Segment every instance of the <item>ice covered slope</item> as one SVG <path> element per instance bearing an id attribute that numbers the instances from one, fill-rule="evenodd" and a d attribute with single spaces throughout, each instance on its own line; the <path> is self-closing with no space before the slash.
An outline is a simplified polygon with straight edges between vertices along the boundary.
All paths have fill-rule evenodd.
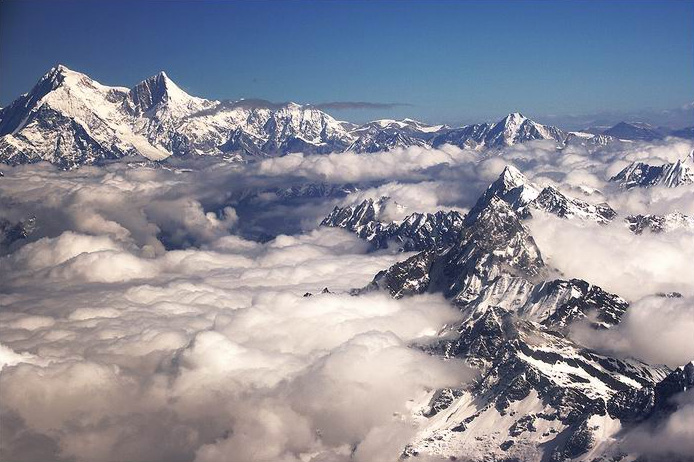
<path id="1" fill-rule="evenodd" d="M 132 123 L 133 119 L 126 110 L 125 106 L 130 91 L 124 88 L 104 86 L 85 75 L 70 70 L 63 66 L 57 66 L 44 76 L 29 93 L 24 95 L 0 112 L 0 161 L 15 164 L 45 160 L 65 168 L 91 163 L 99 160 L 137 154 L 156 160 L 167 157 L 169 153 L 135 130 Z"/>

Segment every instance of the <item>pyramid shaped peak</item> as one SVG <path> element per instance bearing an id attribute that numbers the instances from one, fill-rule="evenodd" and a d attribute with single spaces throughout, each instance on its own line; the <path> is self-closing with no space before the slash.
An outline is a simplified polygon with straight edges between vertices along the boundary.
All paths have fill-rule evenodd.
<path id="1" fill-rule="evenodd" d="M 130 90 L 130 97 L 133 104 L 143 112 L 148 111 L 155 107 L 166 103 L 170 105 L 181 105 L 185 106 L 196 99 L 185 92 L 175 83 L 173 82 L 165 71 L 160 72 L 146 79 L 138 84 Z"/>
<path id="2" fill-rule="evenodd" d="M 504 136 L 510 136 L 516 132 L 525 122 L 529 120 L 519 112 L 514 112 L 509 114 L 502 119 L 497 122 L 494 126 L 496 130 L 502 131 L 507 134 Z"/>
<path id="3" fill-rule="evenodd" d="M 512 165 L 509 164 L 505 166 L 497 181 L 500 181 L 507 185 L 512 187 L 516 187 L 527 183 L 528 181 L 521 171 Z"/>
<path id="4" fill-rule="evenodd" d="M 144 83 L 149 82 L 162 86 L 167 89 L 179 88 L 171 79 L 167 73 L 163 70 L 150 77 L 137 85 L 140 85 Z"/>
<path id="5" fill-rule="evenodd" d="M 501 121 L 507 122 L 505 123 L 523 121 L 527 119 L 522 113 L 518 112 L 513 112 L 509 114 Z"/>
<path id="6" fill-rule="evenodd" d="M 511 174 L 512 175 L 522 175 L 522 174 L 519 169 L 514 166 L 510 164 L 507 164 L 504 168 L 502 172 L 503 175 Z"/>

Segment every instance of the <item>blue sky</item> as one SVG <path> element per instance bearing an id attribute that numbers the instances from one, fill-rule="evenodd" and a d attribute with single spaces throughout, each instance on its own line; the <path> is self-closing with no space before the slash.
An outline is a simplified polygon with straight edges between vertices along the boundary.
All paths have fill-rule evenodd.
<path id="1" fill-rule="evenodd" d="M 103 83 L 130 86 L 163 69 L 183 88 L 195 95 L 218 99 L 261 98 L 279 102 L 321 103 L 335 101 L 404 104 L 380 109 L 328 111 L 342 118 L 358 121 L 380 117 L 411 117 L 451 123 L 492 118 L 516 110 L 535 116 L 586 114 L 608 111 L 624 112 L 678 107 L 694 100 L 694 1 L 595 1 L 399 2 L 391 1 L 253 2 L 4 0 L 0 2 L 0 105 L 5 105 L 32 86 L 50 67 L 59 62 L 89 75 Z"/>

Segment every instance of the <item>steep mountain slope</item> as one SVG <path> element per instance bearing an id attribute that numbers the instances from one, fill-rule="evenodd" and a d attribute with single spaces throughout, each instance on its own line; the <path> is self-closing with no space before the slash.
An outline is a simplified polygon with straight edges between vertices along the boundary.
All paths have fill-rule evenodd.
<path id="1" fill-rule="evenodd" d="M 576 218 L 584 220 L 594 221 L 603 224 L 608 223 L 618 215 L 607 203 L 593 204 L 587 202 L 579 199 L 570 197 L 562 193 L 553 186 L 548 186 L 542 190 L 538 196 L 530 205 L 536 209 L 545 211 L 563 218 Z"/>
<path id="2" fill-rule="evenodd" d="M 393 222 L 383 221 L 381 214 L 382 209 L 391 202 L 386 196 L 376 200 L 368 199 L 358 204 L 342 207 L 337 207 L 321 222 L 321 226 L 338 227 L 352 231 L 361 238 L 371 242 L 374 248 L 387 248 L 389 243 L 395 243 L 402 250 L 409 251 L 439 248 L 453 243 L 459 239 L 463 227 L 464 217 L 455 211 L 428 213 L 413 213 L 402 220 Z M 575 218 L 604 224 L 614 219 L 617 214 L 610 206 L 604 203 L 595 205 L 566 195 L 551 186 L 542 189 L 528 180 L 516 167 L 507 166 L 496 181 L 490 185 L 467 215 L 464 220 L 470 223 L 475 221 L 479 215 L 489 208 L 492 201 L 501 200 L 521 218 L 530 218 L 532 210 L 539 210 L 567 219 Z"/>
<path id="3" fill-rule="evenodd" d="M 135 133 L 130 125 L 130 119 L 123 106 L 129 94 L 128 89 L 104 86 L 84 75 L 70 70 L 62 66 L 57 66 L 44 76 L 31 91 L 0 112 L 0 160 L 13 164 L 45 160 L 67 168 L 99 160 L 137 154 L 153 159 L 162 159 L 168 155 L 165 151 L 151 144 L 143 135 Z"/>
<path id="4" fill-rule="evenodd" d="M 534 241 L 513 210 L 501 199 L 492 197 L 487 206 L 475 216 L 468 215 L 464 223 L 465 227 L 456 243 L 447 248 L 426 250 L 378 274 L 371 285 L 388 291 L 395 297 L 427 292 L 442 292 L 448 298 L 459 304 L 467 303 L 477 298 L 485 287 L 504 274 L 523 277 L 531 281 L 540 276 L 544 269 L 544 262 Z"/>
<path id="5" fill-rule="evenodd" d="M 498 179 L 489 186 L 471 210 L 469 214 L 472 219 L 487 207 L 492 198 L 497 198 L 503 200 L 520 216 L 526 218 L 532 215 L 532 210 L 540 210 L 564 218 L 574 218 L 593 221 L 603 224 L 612 220 L 617 214 L 607 203 L 592 204 L 577 198 L 568 196 L 552 186 L 541 188 L 528 180 L 518 169 L 509 165 L 502 172 Z"/>

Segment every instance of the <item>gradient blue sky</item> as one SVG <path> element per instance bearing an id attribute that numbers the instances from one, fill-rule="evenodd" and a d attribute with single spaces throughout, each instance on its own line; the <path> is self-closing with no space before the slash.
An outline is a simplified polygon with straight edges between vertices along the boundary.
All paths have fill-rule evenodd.
<path id="1" fill-rule="evenodd" d="M 694 1 L 558 1 L 427 2 L 259 1 L 252 2 L 4 0 L 0 2 L 0 105 L 4 106 L 21 93 L 28 91 L 38 78 L 57 62 L 86 73 L 102 83 L 129 86 L 163 69 L 189 93 L 215 99 L 263 98 L 268 100 L 313 103 L 333 101 L 399 102 L 411 105 L 375 110 L 328 111 L 347 120 L 408 116 L 451 123 L 489 118 L 517 110 L 536 116 L 673 108 L 694 101 Z"/>

